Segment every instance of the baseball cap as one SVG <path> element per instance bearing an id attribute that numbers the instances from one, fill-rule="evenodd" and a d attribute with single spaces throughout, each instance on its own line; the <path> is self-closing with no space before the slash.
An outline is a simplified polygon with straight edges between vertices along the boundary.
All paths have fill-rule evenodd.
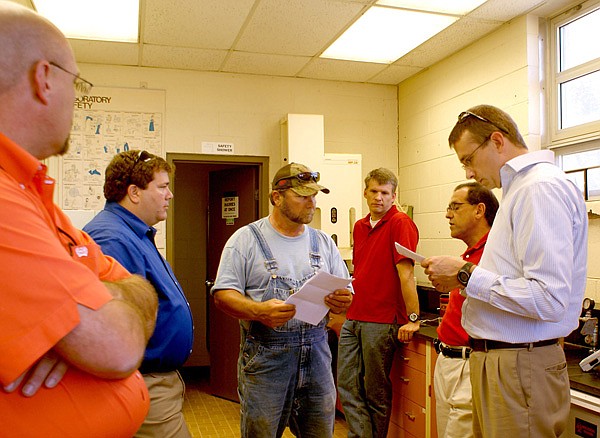
<path id="1" fill-rule="evenodd" d="M 319 172 L 312 172 L 307 166 L 297 163 L 291 163 L 278 170 L 273 179 L 272 184 L 272 190 L 283 190 L 290 189 L 300 196 L 310 196 L 316 194 L 319 190 L 327 194 L 331 191 L 323 186 L 317 184 L 320 178 Z"/>

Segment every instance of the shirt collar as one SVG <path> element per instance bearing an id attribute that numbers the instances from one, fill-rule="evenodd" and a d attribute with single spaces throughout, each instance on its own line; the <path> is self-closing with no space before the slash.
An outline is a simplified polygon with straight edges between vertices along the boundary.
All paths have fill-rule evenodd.
<path id="1" fill-rule="evenodd" d="M 500 170 L 501 181 L 503 192 L 506 192 L 516 175 L 520 172 L 536 164 L 543 163 L 547 163 L 554 164 L 555 161 L 554 156 L 554 152 L 550 150 L 539 150 L 520 155 L 513 158 L 505 163 Z"/>
<path id="2" fill-rule="evenodd" d="M 398 212 L 398 210 L 395 204 L 392 204 L 391 208 L 389 209 L 383 217 L 381 217 L 378 223 L 387 221 L 391 216 Z M 371 218 L 370 212 L 366 218 L 367 222 L 370 222 Z"/>
<path id="3" fill-rule="evenodd" d="M 464 257 L 473 253 L 479 250 L 483 247 L 484 247 L 487 241 L 489 233 L 489 230 L 476 244 L 471 247 L 467 248 L 467 250 L 463 253 L 462 257 Z"/>
<path id="4" fill-rule="evenodd" d="M 37 173 L 41 171 L 45 174 L 46 166 L 41 163 L 38 159 L 0 132 L 0 167 L 3 169 L 20 183 L 27 184 L 32 181 Z"/>
<path id="5" fill-rule="evenodd" d="M 116 202 L 110 201 L 105 204 L 104 210 L 111 212 L 119 217 L 126 222 L 138 237 L 143 238 L 150 230 L 150 234 L 154 237 L 157 231 L 153 226 L 149 226 L 145 223 L 138 217 L 134 214 Z"/>

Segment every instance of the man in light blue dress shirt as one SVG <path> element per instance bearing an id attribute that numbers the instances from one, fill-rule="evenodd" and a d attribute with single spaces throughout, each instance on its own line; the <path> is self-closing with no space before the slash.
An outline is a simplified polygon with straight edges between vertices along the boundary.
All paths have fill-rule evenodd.
<path id="1" fill-rule="evenodd" d="M 473 391 L 473 428 L 475 436 L 499 436 L 538 437 L 559 436 L 566 427 L 570 408 L 570 391 L 565 355 L 558 341 L 577 328 L 585 289 L 587 261 L 587 212 L 581 192 L 554 163 L 554 154 L 547 150 L 530 152 L 511 117 L 500 109 L 487 105 L 480 105 L 461 113 L 449 137 L 449 142 L 466 172 L 466 177 L 474 179 L 489 188 L 502 188 L 502 200 L 480 263 L 476 266 L 458 258 L 442 256 L 428 258 L 421 263 L 433 285 L 440 291 L 447 291 L 455 287 L 463 287 L 466 298 L 463 308 L 462 324 L 469 335 L 473 352 L 470 357 L 471 379 Z"/>

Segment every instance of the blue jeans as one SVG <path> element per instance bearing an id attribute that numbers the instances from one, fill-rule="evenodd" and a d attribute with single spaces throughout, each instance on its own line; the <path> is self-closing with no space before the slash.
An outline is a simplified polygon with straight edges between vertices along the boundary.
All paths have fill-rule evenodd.
<path id="1" fill-rule="evenodd" d="M 331 355 L 325 329 L 321 327 L 290 332 L 277 332 L 253 321 L 249 331 L 242 330 L 242 348 L 238 363 L 238 389 L 241 405 L 241 436 L 249 438 L 281 437 L 287 425 L 295 435 L 302 438 L 330 438 L 333 434 L 335 419 L 335 403 L 336 395 L 331 366 Z"/>
<path id="2" fill-rule="evenodd" d="M 397 344 L 398 324 L 388 324 L 364 322 L 352 320 L 346 320 L 341 328 L 338 350 L 338 390 L 349 430 L 348 437 L 373 438 L 386 438 L 391 413 L 392 391 L 392 385 L 389 377 Z"/>

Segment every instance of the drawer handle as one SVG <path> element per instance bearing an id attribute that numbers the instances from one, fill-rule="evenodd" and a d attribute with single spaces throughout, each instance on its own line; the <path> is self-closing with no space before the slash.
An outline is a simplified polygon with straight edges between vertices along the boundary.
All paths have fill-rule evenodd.
<path id="1" fill-rule="evenodd" d="M 400 376 L 400 380 L 405 383 L 409 383 L 410 379 L 405 377 Z"/>
<path id="2" fill-rule="evenodd" d="M 416 416 L 410 412 L 405 412 L 403 413 L 407 416 L 409 420 L 414 421 L 416 418 Z"/>
<path id="3" fill-rule="evenodd" d="M 403 361 L 408 362 L 410 359 L 410 357 L 400 356 L 400 357 Z"/>

